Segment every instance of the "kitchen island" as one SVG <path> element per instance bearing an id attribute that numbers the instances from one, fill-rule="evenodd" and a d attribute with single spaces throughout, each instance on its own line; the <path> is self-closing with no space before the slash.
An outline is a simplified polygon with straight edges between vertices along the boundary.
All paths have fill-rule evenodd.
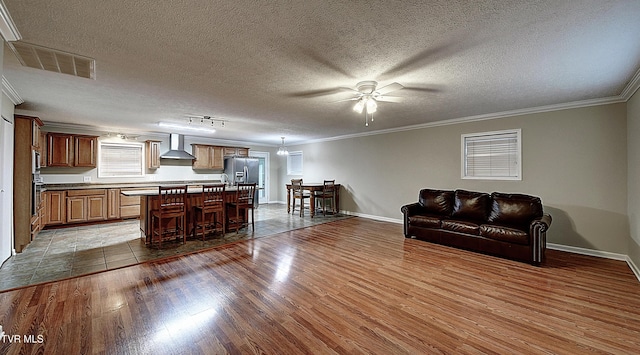
<path id="1" fill-rule="evenodd" d="M 140 197 L 140 224 L 141 238 L 145 243 L 149 244 L 150 238 L 152 231 L 151 220 L 151 216 L 153 212 L 158 210 L 158 187 L 153 188 L 130 190 L 124 189 L 120 191 L 123 196 Z M 193 207 L 202 204 L 201 191 L 202 193 L 202 185 L 189 185 L 187 188 L 187 215 L 186 230 L 188 236 L 192 235 L 193 229 Z M 226 212 L 227 220 L 225 233 L 235 229 L 235 224 L 228 221 L 235 220 L 235 209 L 226 208 Z M 235 200 L 235 193 L 237 190 L 237 186 L 227 186 L 225 192 L 225 203 L 232 202 Z M 166 228 L 175 228 L 175 222 L 172 218 L 166 221 Z M 247 210 L 243 212 L 243 220 L 247 221 Z M 162 186 L 185 186 L 185 184 L 172 184 Z"/>

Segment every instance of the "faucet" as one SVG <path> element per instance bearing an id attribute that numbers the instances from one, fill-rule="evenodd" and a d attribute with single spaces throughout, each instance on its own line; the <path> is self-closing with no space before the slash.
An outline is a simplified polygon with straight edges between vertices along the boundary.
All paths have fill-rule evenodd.
<path id="1" fill-rule="evenodd" d="M 226 184 L 226 185 L 230 185 L 229 182 L 229 178 L 227 174 L 226 173 L 222 173 L 224 174 L 220 174 L 222 175 L 220 176 L 222 181 L 220 181 Z"/>

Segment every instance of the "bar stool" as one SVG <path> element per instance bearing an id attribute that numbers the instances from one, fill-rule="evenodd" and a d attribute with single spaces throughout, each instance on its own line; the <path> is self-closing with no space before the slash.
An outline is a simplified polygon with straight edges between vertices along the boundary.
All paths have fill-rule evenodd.
<path id="1" fill-rule="evenodd" d="M 326 203 L 328 199 L 331 203 L 332 211 L 333 215 L 337 213 L 335 180 L 324 180 L 323 189 L 317 193 L 314 197 L 319 200 L 322 207 L 323 212 L 323 216 L 326 216 Z"/>
<path id="2" fill-rule="evenodd" d="M 222 234 L 224 235 L 226 226 L 225 201 L 225 184 L 213 184 L 209 185 L 203 185 L 201 194 L 201 205 L 193 205 L 193 237 L 196 237 L 199 227 L 202 231 L 202 239 L 204 242 L 208 228 L 214 232 L 218 223 L 222 228 Z M 221 222 L 218 222 L 218 213 L 222 214 Z M 210 219 L 206 219 L 207 215 L 209 215 Z M 198 223 L 200 218 L 201 224 Z"/>
<path id="3" fill-rule="evenodd" d="M 310 198 L 310 194 L 302 189 L 303 179 L 292 179 L 291 181 L 293 197 L 292 208 L 292 215 L 295 211 L 296 205 L 296 199 L 300 199 L 300 217 L 304 217 L 304 199 Z"/>
<path id="4" fill-rule="evenodd" d="M 230 208 L 235 209 L 235 216 L 228 221 L 235 224 L 235 229 L 236 235 L 241 227 L 245 225 L 248 227 L 248 216 L 245 221 L 244 215 L 246 210 L 251 210 L 251 222 L 252 230 L 255 231 L 254 224 L 254 207 L 256 183 L 238 183 L 234 201 L 229 201 L 227 204 Z M 240 214 L 241 209 L 244 213 Z"/>
<path id="5" fill-rule="evenodd" d="M 162 245 L 162 241 L 166 235 L 174 234 L 176 239 L 181 235 L 184 243 L 186 242 L 186 197 L 187 185 L 183 186 L 165 187 L 160 186 L 158 196 L 158 209 L 151 212 L 151 228 L 152 230 L 150 244 L 151 246 L 157 240 L 160 249 Z M 166 229 L 167 219 L 175 218 L 175 228 L 171 229 Z M 156 219 L 159 222 L 156 229 Z"/>

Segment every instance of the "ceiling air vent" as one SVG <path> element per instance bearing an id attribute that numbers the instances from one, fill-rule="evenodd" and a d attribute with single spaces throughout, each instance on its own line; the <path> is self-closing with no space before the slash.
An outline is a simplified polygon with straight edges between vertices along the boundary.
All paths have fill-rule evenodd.
<path id="1" fill-rule="evenodd" d="M 72 75 L 85 78 L 95 79 L 95 61 L 94 59 L 31 44 L 25 42 L 17 41 L 15 42 L 7 42 L 23 66 L 55 72 Z"/>

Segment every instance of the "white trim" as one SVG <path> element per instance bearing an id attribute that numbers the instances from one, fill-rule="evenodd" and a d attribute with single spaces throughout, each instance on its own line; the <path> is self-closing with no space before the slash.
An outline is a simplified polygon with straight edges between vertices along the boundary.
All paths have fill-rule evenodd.
<path id="1" fill-rule="evenodd" d="M 9 82 L 3 75 L 2 77 L 2 93 L 4 93 L 11 101 L 14 105 L 18 105 L 24 103 L 24 101 L 19 95 L 17 92 Z"/>
<path id="2" fill-rule="evenodd" d="M 17 41 L 22 39 L 21 35 L 12 19 L 10 14 L 6 6 L 2 0 L 0 0 L 0 33 L 5 41 Z"/>
<path id="3" fill-rule="evenodd" d="M 375 220 L 392 223 L 399 224 L 403 224 L 403 220 L 402 219 L 398 219 L 392 218 L 373 215 L 365 214 L 358 212 L 340 210 L 339 212 L 342 214 L 359 217 Z"/>
<path id="4" fill-rule="evenodd" d="M 604 98 L 592 99 L 552 105 L 493 113 L 438 121 L 420 124 L 367 132 L 311 140 L 295 143 L 298 144 L 305 144 L 318 143 L 341 140 L 370 136 L 407 131 L 428 128 L 488 120 L 554 111 L 603 105 L 626 102 L 624 98 L 620 96 L 613 96 Z"/>
<path id="5" fill-rule="evenodd" d="M 627 255 L 626 261 L 629 266 L 634 274 L 635 274 L 636 278 L 640 281 L 640 267 L 639 269 L 632 260 Z"/>
<path id="6" fill-rule="evenodd" d="M 640 68 L 628 83 L 626 87 L 625 87 L 620 95 L 621 97 L 625 99 L 625 101 L 629 100 L 638 89 L 640 86 Z"/>
<path id="7" fill-rule="evenodd" d="M 547 243 L 547 248 L 554 250 L 569 252 L 577 254 L 599 257 L 608 259 L 626 261 L 627 259 L 627 255 L 596 250 L 572 246 L 563 245 L 551 243 Z"/>

